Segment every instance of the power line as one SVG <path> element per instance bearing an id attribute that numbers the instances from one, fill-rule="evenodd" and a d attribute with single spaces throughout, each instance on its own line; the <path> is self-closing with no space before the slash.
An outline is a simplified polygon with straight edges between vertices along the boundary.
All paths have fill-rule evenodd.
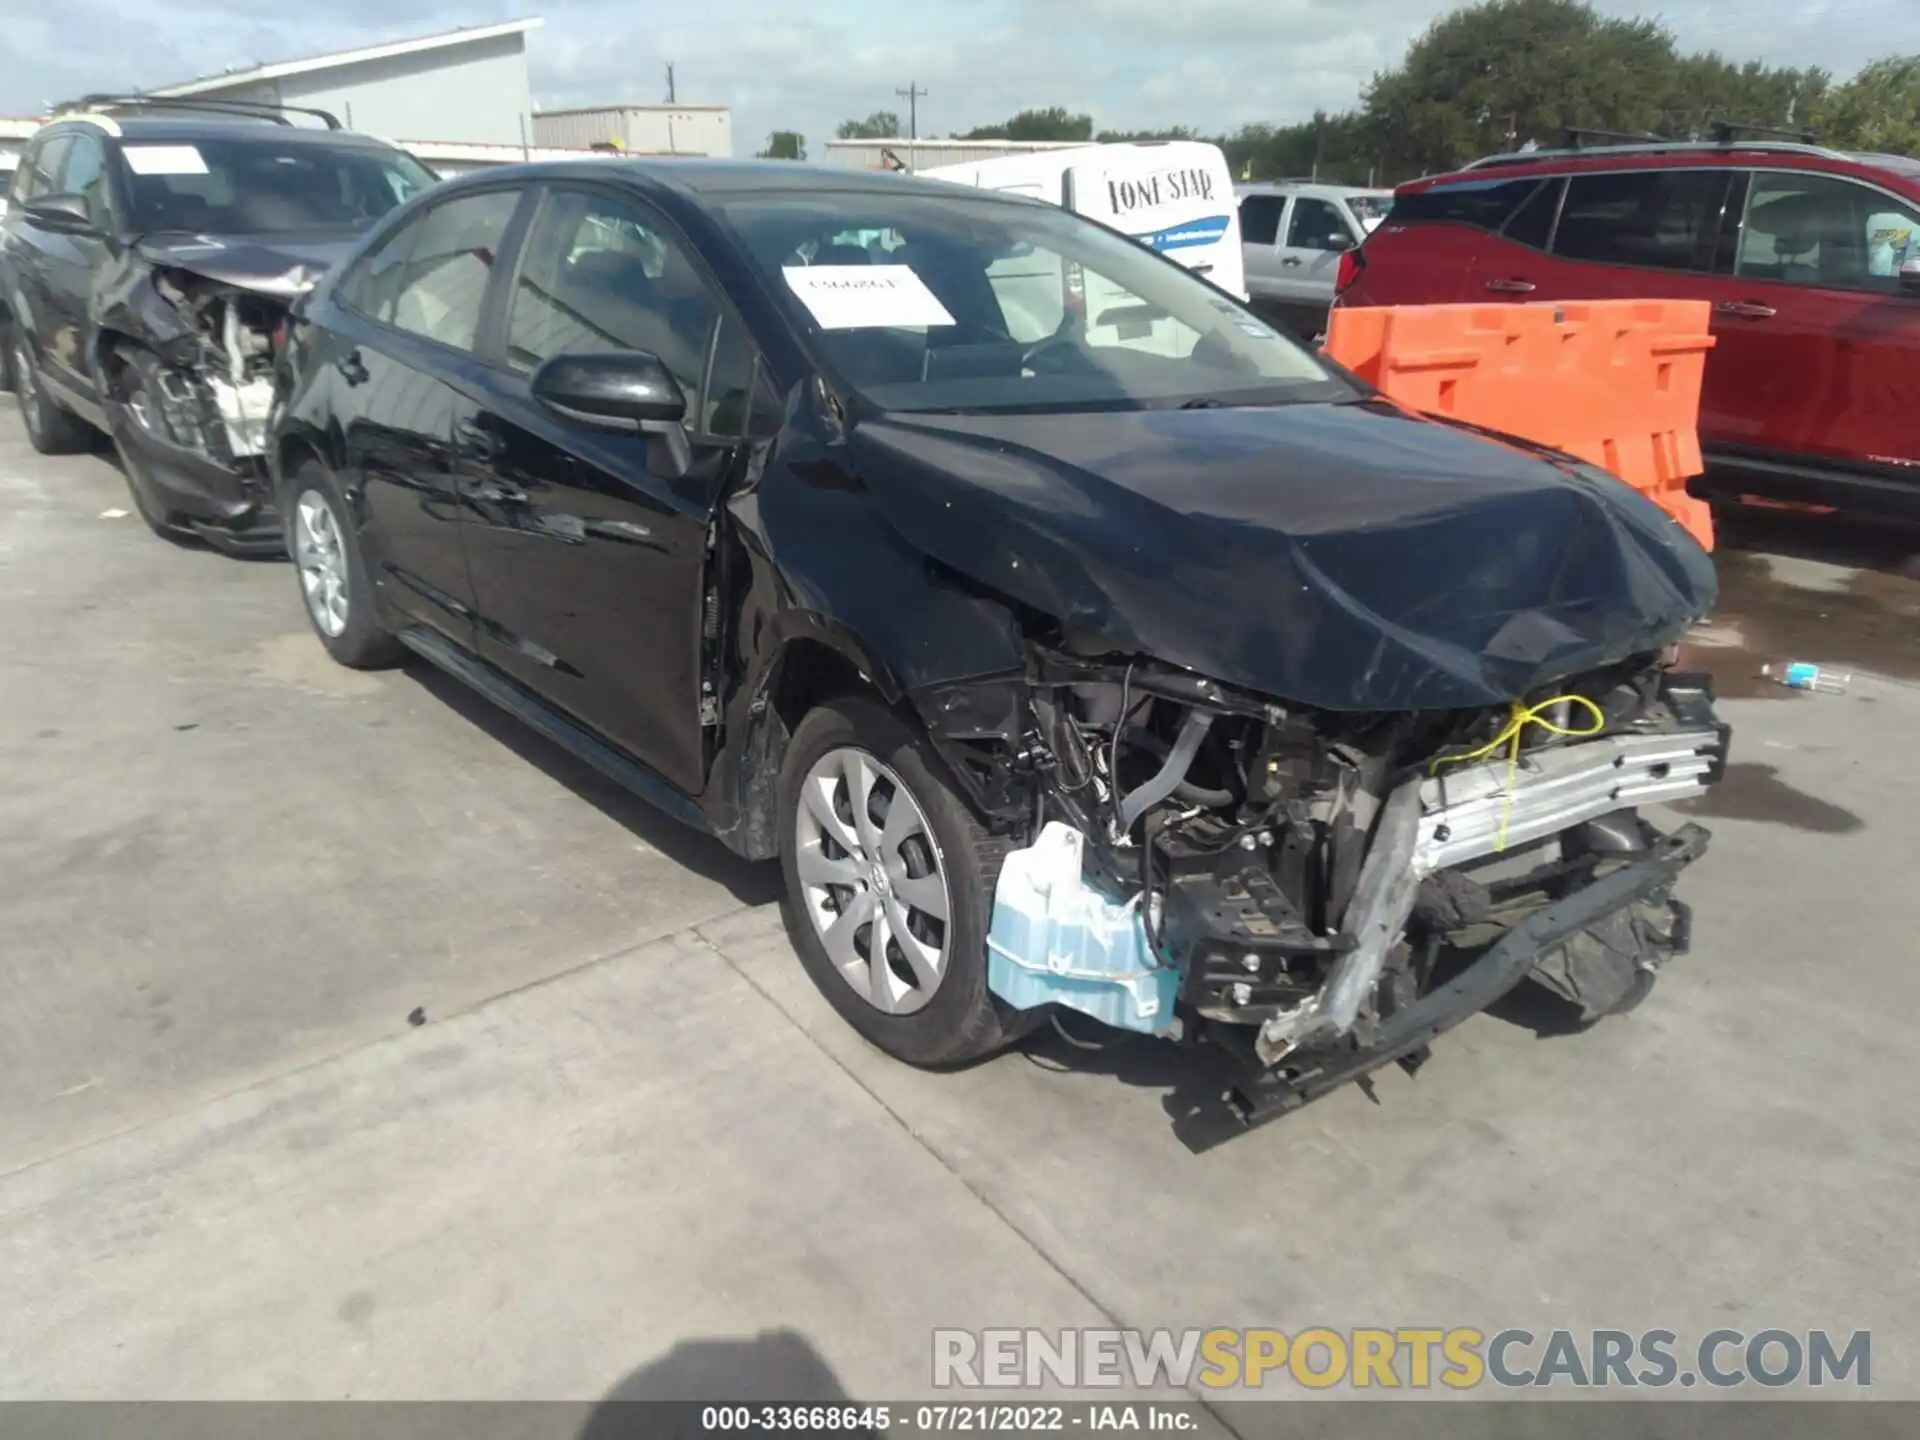
<path id="1" fill-rule="evenodd" d="M 917 141 L 917 99 L 927 96 L 928 92 L 918 86 L 916 82 L 911 82 L 907 89 L 896 89 L 896 95 L 900 98 L 907 99 L 909 103 L 909 141 Z"/>

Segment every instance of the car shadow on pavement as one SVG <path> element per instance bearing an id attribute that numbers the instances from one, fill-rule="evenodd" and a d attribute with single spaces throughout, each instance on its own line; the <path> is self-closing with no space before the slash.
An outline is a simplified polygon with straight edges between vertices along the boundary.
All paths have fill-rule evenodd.
<path id="1" fill-rule="evenodd" d="M 713 838 L 694 831 L 612 781 L 497 706 L 425 662 L 410 659 L 404 672 L 437 700 L 678 865 L 723 886 L 741 905 L 760 906 L 777 902 L 784 890 L 778 864 L 743 860 Z"/>
<path id="2" fill-rule="evenodd" d="M 623 1378 L 590 1412 L 578 1440 L 653 1440 L 657 1437 L 689 1437 L 713 1433 L 713 1426 L 703 1424 L 702 1410 L 713 1406 L 814 1405 L 851 1402 L 834 1369 L 805 1336 L 788 1328 L 740 1338 L 708 1338 L 683 1341 Z M 870 1435 L 871 1429 L 809 1427 L 809 1434 Z M 774 1431 L 729 1424 L 730 1433 L 750 1435 Z"/>

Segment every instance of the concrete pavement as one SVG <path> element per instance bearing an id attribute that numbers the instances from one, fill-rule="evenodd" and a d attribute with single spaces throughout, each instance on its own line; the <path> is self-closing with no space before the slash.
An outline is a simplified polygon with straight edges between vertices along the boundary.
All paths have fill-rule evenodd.
<path id="1" fill-rule="evenodd" d="M 0 1397 L 601 1398 L 685 1343 L 760 1344 L 760 1387 L 894 1398 L 925 1393 L 934 1326 L 1444 1325 L 1873 1330 L 1875 1395 L 1914 1395 L 1919 1289 L 1906 1230 L 1920 1170 L 1920 1129 L 1904 1091 L 1915 980 L 1907 858 L 1920 838 L 1911 637 L 1920 585 L 1806 559 L 1730 554 L 1728 597 L 1699 654 L 1730 679 L 1737 762 L 1725 788 L 1696 807 L 1717 845 L 1688 878 L 1697 942 L 1637 1014 L 1576 1036 L 1518 1000 L 1448 1036 L 1416 1081 L 1393 1070 L 1265 1129 L 1196 1155 L 1188 1111 L 1218 1086 L 1186 1056 L 1146 1041 L 1089 1056 L 1051 1041 L 956 1075 L 921 1075 L 866 1049 L 809 988 L 778 923 L 778 876 L 682 832 L 431 675 L 338 671 L 306 633 L 289 570 L 161 543 L 140 527 L 106 458 L 32 456 L 9 409 L 0 420 L 0 1129 Z M 1843 696 L 1790 696 L 1747 683 L 1762 653 L 1879 668 Z"/>

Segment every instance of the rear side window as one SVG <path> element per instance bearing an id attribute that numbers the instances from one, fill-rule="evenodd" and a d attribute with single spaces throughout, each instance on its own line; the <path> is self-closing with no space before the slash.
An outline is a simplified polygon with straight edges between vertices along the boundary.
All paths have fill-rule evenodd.
<path id="1" fill-rule="evenodd" d="M 1688 168 L 1649 172 L 1583 174 L 1570 177 L 1553 243 L 1553 253 L 1570 260 L 1624 264 L 1669 270 L 1710 271 L 1731 172 Z"/>
<path id="2" fill-rule="evenodd" d="M 1277 240 L 1281 218 L 1285 208 L 1285 197 L 1277 195 L 1248 195 L 1241 200 L 1240 217 L 1243 244 L 1273 246 Z"/>
<path id="3" fill-rule="evenodd" d="M 1564 187 L 1562 181 L 1553 180 L 1539 187 L 1506 222 L 1500 233 L 1507 239 L 1538 250 L 1546 250 L 1550 242 Z"/>
<path id="4" fill-rule="evenodd" d="M 1392 224 L 1453 222 L 1496 231 L 1548 183 L 1530 176 L 1524 179 L 1503 181 L 1487 179 L 1451 182 L 1418 192 L 1400 195 L 1393 200 L 1390 218 Z"/>

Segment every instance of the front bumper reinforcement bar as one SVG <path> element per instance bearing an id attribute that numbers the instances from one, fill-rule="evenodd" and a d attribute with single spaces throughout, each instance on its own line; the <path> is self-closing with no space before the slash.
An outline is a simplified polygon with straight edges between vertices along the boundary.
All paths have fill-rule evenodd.
<path id="1" fill-rule="evenodd" d="M 1689 824 L 1654 841 L 1650 852 L 1539 911 L 1518 924 L 1460 975 L 1381 1023 L 1368 1046 L 1343 1051 L 1336 1048 L 1297 1053 L 1286 1068 L 1256 1070 L 1223 1097 L 1236 1117 L 1248 1127 L 1273 1119 L 1389 1063 L 1421 1056 L 1434 1038 L 1494 1003 L 1524 980 L 1540 956 L 1615 911 L 1652 897 L 1672 886 L 1683 869 L 1706 851 L 1710 833 L 1699 825 Z"/>

